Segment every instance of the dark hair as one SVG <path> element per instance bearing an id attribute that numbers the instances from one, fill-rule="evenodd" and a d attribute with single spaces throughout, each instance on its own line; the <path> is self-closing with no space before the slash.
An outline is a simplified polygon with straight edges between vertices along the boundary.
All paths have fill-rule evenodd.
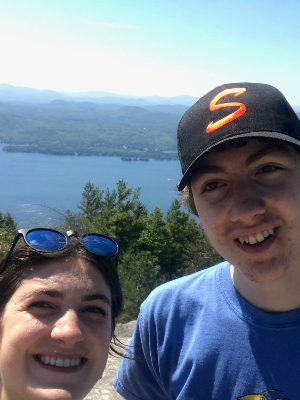
<path id="1" fill-rule="evenodd" d="M 245 138 L 240 138 L 231 140 L 223 143 L 213 148 L 204 155 L 206 155 L 212 152 L 220 152 L 224 151 L 233 147 L 236 148 L 240 148 L 246 146 L 249 140 L 256 140 L 263 143 L 267 143 L 273 146 L 279 146 L 286 145 L 290 146 L 294 148 L 298 156 L 300 157 L 300 147 L 289 142 L 280 140 L 278 139 L 262 137 L 252 138 L 253 139 Z M 191 187 L 191 182 L 193 178 L 196 174 L 198 170 L 195 168 L 194 172 L 191 177 L 185 188 L 180 192 L 180 197 L 181 203 L 187 207 L 192 214 L 198 217 L 198 213 L 195 206 L 193 195 Z"/>
<path id="2" fill-rule="evenodd" d="M 190 182 L 189 182 L 180 193 L 180 200 L 182 204 L 188 208 L 188 209 L 193 215 L 198 216 L 198 213 L 196 209 L 193 196 Z"/>
<path id="3" fill-rule="evenodd" d="M 123 297 L 117 269 L 117 260 L 113 258 L 106 258 L 100 257 L 86 250 L 82 244 L 76 238 L 70 238 L 68 245 L 62 250 L 58 252 L 52 252 L 46 253 L 35 250 L 21 241 L 17 246 L 13 252 L 7 263 L 6 268 L 0 276 L 0 319 L 2 318 L 5 307 L 24 279 L 31 273 L 35 271 L 39 267 L 41 263 L 54 259 L 59 259 L 67 257 L 78 257 L 84 259 L 94 265 L 101 273 L 110 290 L 111 296 L 112 341 L 110 348 L 116 354 L 122 355 L 123 354 L 113 347 L 113 343 L 121 347 L 118 340 L 114 334 L 116 323 L 116 319 L 122 310 L 123 304 Z"/>

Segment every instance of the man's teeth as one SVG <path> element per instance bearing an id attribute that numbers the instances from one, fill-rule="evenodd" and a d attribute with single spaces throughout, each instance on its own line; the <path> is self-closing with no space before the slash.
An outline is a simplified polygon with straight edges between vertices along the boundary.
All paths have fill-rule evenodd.
<path id="1" fill-rule="evenodd" d="M 42 355 L 40 358 L 40 361 L 45 364 L 60 367 L 72 367 L 76 366 L 80 364 L 82 359 L 81 358 L 65 359 L 47 356 Z"/>
<path id="2" fill-rule="evenodd" d="M 272 228 L 273 229 L 266 230 L 255 235 L 247 237 L 242 237 L 238 238 L 239 241 L 242 245 L 245 241 L 245 243 L 250 244 L 256 244 L 256 243 L 264 241 L 266 237 L 267 237 L 274 234 L 274 229 Z"/>

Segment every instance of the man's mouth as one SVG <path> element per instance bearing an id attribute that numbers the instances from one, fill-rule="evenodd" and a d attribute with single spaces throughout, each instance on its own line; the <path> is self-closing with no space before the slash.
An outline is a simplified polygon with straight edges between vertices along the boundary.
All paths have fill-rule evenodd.
<path id="1" fill-rule="evenodd" d="M 252 235 L 245 237 L 240 237 L 236 239 L 242 244 L 247 245 L 253 245 L 258 243 L 263 242 L 270 236 L 273 236 L 276 228 L 270 228 L 272 229 L 265 230 L 261 232 L 254 234 L 256 235 Z"/>
<path id="2" fill-rule="evenodd" d="M 43 364 L 53 366 L 64 368 L 76 367 L 86 362 L 88 360 L 85 358 L 63 358 L 44 355 L 36 355 L 35 358 L 40 362 Z"/>

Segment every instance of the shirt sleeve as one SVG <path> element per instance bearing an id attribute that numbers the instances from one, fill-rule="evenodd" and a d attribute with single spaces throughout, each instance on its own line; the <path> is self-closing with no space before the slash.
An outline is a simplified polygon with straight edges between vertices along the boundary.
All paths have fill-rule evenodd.
<path id="1" fill-rule="evenodd" d="M 149 324 L 143 317 L 143 310 L 141 309 L 133 336 L 126 352 L 127 358 L 123 358 L 121 362 L 115 378 L 113 384 L 116 390 L 127 400 L 169 400 L 170 398 L 165 391 L 160 378 L 158 358 L 156 342 L 156 336 L 153 331 L 153 328 L 150 336 L 149 329 Z"/>

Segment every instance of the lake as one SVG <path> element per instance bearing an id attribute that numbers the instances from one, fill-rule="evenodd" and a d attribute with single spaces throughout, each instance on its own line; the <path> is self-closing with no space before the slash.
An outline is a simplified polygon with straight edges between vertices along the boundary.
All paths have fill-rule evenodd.
<path id="1" fill-rule="evenodd" d="M 151 211 L 157 204 L 165 214 L 173 200 L 177 198 L 176 184 L 181 176 L 181 171 L 179 161 L 169 161 L 151 160 L 147 162 L 139 161 L 122 161 L 117 157 L 75 156 L 60 156 L 31 153 L 11 153 L 2 151 L 3 143 L 0 147 L 0 185 L 1 189 L 0 204 L 0 212 L 10 211 L 20 227 L 36 226 L 44 222 L 48 224 L 52 221 L 53 225 L 61 219 L 59 212 L 63 212 L 67 209 L 77 211 L 84 185 L 89 181 L 101 189 L 111 189 L 116 188 L 116 182 L 120 179 L 124 179 L 128 186 L 134 188 L 141 187 L 141 200 Z"/>

